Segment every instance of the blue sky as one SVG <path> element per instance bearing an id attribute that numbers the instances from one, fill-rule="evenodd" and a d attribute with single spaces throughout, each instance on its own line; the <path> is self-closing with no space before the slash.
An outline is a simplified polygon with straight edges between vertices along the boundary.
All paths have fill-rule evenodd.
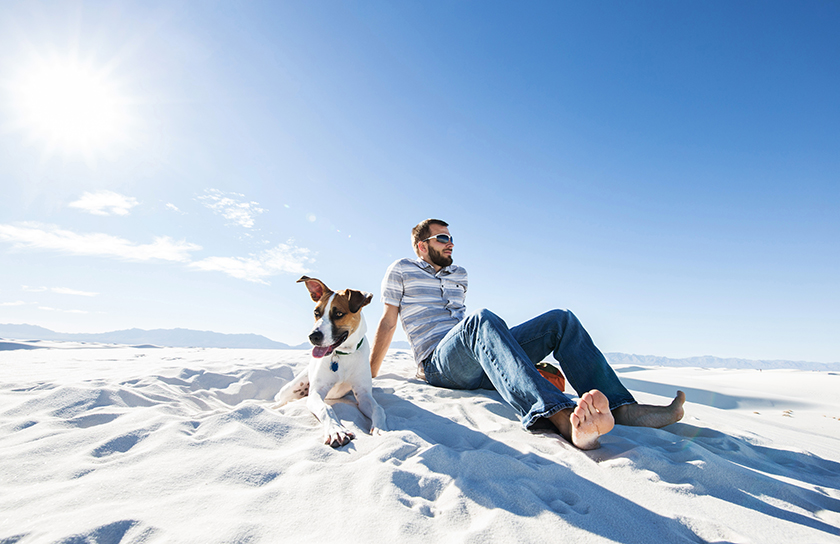
<path id="1" fill-rule="evenodd" d="M 374 292 L 376 301 L 365 313 L 372 330 L 381 314 L 380 282 L 388 264 L 411 253 L 409 229 L 427 216 L 446 219 L 456 240 L 455 261 L 470 270 L 469 308 L 491 308 L 513 325 L 555 307 L 573 309 L 602 350 L 679 357 L 699 355 L 840 362 L 840 5 L 811 2 L 7 2 L 0 18 L 0 323 L 31 323 L 63 332 L 100 332 L 129 328 L 186 328 L 231 333 L 256 333 L 294 345 L 306 341 L 312 306 L 297 278 L 304 272 L 336 288 L 352 287 Z"/>

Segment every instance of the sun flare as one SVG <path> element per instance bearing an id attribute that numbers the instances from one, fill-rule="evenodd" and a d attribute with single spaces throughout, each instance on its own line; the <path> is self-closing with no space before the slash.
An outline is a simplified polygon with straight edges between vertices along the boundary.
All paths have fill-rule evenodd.
<path id="1" fill-rule="evenodd" d="M 128 120 L 126 101 L 116 85 L 105 70 L 96 70 L 92 66 L 73 61 L 50 60 L 37 63 L 25 70 L 15 86 L 14 104 L 18 125 L 30 138 L 43 142 L 49 152 L 61 152 L 68 155 L 82 154 L 90 158 L 126 139 Z"/>

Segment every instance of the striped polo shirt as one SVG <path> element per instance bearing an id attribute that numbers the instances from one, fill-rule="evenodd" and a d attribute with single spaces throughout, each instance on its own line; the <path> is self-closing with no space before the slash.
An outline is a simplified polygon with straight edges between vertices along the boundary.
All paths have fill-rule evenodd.
<path id="1" fill-rule="evenodd" d="M 382 302 L 389 305 L 398 307 L 400 318 L 419 368 L 418 373 L 422 376 L 422 362 L 429 357 L 443 337 L 465 317 L 465 299 L 468 283 L 467 273 L 465 269 L 456 265 L 450 265 L 435 273 L 434 267 L 421 259 L 404 258 L 393 263 L 387 270 L 381 286 Z"/>

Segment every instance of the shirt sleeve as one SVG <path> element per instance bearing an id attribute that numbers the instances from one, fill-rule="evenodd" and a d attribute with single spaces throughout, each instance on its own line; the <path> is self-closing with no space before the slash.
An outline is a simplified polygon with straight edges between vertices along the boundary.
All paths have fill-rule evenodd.
<path id="1" fill-rule="evenodd" d="M 381 301 L 392 306 L 400 307 L 404 292 L 404 288 L 403 277 L 399 266 L 400 262 L 396 260 L 387 270 L 385 276 L 382 281 L 381 290 Z"/>

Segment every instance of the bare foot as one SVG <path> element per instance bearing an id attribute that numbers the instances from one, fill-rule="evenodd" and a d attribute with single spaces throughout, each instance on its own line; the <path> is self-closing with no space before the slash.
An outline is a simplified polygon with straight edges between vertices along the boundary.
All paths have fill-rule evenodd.
<path id="1" fill-rule="evenodd" d="M 621 425 L 660 428 L 669 425 L 678 421 L 684 416 L 684 410 L 683 405 L 685 401 L 685 395 L 682 391 L 678 391 L 676 397 L 669 405 L 665 406 L 642 405 L 635 403 L 622 406 L 612 411 L 616 423 Z"/>
<path id="2" fill-rule="evenodd" d="M 582 396 L 577 407 L 573 409 L 567 408 L 549 417 L 550 421 L 557 427 L 563 437 L 580 449 L 585 450 L 597 449 L 600 445 L 599 438 L 610 431 L 614 425 L 614 418 L 610 411 L 608 398 L 599 391 L 593 389 Z"/>

